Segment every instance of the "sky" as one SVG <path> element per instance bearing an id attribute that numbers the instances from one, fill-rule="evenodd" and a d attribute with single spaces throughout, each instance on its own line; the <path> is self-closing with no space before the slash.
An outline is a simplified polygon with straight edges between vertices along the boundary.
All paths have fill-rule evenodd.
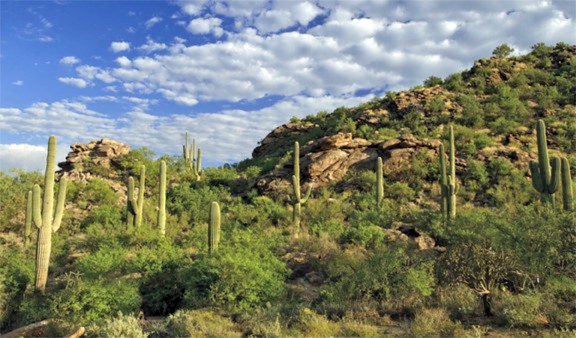
<path id="1" fill-rule="evenodd" d="M 63 161 L 73 143 L 85 143 L 106 137 L 140 148 L 145 146 L 159 155 L 181 155 L 185 132 L 189 131 L 202 149 L 204 166 L 234 163 L 250 157 L 253 149 L 272 129 L 290 120 L 292 116 L 302 117 L 342 106 L 354 106 L 392 90 L 398 91 L 419 85 L 431 75 L 442 77 L 469 69 L 477 59 L 489 57 L 496 46 L 507 43 L 517 55 L 529 52 L 536 43 L 551 45 L 561 42 L 576 44 L 576 1 L 491 0 L 475 1 L 432 0 L 428 1 L 344 0 L 276 1 L 272 0 L 124 1 L 0 1 L 0 171 L 7 172 L 9 168 L 44 170 L 48 135 L 54 135 L 58 138 L 57 159 Z"/>

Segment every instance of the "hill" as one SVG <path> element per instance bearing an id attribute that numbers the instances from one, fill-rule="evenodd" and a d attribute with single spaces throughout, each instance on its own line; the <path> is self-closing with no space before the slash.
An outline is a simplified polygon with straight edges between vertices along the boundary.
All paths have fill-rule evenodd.
<path id="1" fill-rule="evenodd" d="M 14 177 L 0 173 L 0 326 L 2 333 L 35 322 L 41 323 L 20 335 L 63 336 L 84 325 L 87 336 L 109 337 L 220 336 L 415 336 L 532 336 L 572 337 L 576 329 L 576 221 L 573 198 L 576 161 L 576 47 L 560 43 L 552 47 L 537 43 L 530 54 L 509 58 L 503 45 L 496 49 L 493 57 L 477 61 L 471 69 L 442 79 L 431 75 L 422 85 L 350 108 L 343 107 L 292 121 L 273 130 L 253 152 L 253 158 L 231 166 L 201 169 L 200 152 L 183 139 L 186 156 L 156 158 L 147 148 L 137 149 L 107 139 L 74 145 L 60 172 L 52 176 L 57 140 L 50 138 L 46 178 L 37 173 L 17 172 Z"/>

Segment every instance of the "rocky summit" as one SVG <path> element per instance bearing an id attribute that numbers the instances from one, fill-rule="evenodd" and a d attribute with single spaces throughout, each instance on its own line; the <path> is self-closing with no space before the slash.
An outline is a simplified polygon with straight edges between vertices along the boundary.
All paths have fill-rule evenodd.
<path id="1" fill-rule="evenodd" d="M 91 179 L 93 175 L 102 176 L 111 176 L 107 178 L 113 178 L 117 173 L 113 170 L 105 170 L 108 169 L 116 169 L 120 167 L 119 156 L 127 154 L 130 150 L 130 146 L 107 138 L 99 139 L 86 144 L 82 143 L 75 143 L 70 146 L 72 150 L 67 156 L 65 161 L 58 164 L 61 169 L 60 173 L 65 177 L 74 181 L 85 182 Z M 100 172 L 96 173 L 92 169 L 98 168 Z"/>

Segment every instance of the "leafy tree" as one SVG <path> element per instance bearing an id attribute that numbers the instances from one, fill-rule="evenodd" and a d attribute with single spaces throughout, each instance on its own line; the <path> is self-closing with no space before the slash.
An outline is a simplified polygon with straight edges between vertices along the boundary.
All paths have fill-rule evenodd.
<path id="1" fill-rule="evenodd" d="M 504 58 L 510 55 L 510 54 L 515 50 L 506 44 L 502 44 L 494 49 L 492 53 L 493 55 L 494 56 L 500 58 Z"/>

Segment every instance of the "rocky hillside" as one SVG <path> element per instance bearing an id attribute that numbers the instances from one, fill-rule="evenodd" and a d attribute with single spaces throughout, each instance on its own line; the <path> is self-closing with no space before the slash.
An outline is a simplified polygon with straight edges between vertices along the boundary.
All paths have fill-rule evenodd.
<path id="1" fill-rule="evenodd" d="M 406 181 L 419 197 L 433 191 L 437 173 L 438 146 L 446 138 L 445 127 L 450 124 L 454 125 L 457 151 L 457 174 L 462 183 L 474 186 L 462 197 L 473 202 L 483 204 L 494 202 L 486 191 L 499 185 L 498 171 L 513 172 L 529 183 L 528 161 L 536 158 L 535 133 L 534 128 L 536 119 L 543 118 L 549 128 L 548 142 L 552 152 L 566 154 L 572 163 L 576 163 L 576 47 L 560 43 L 554 47 L 535 45 L 532 52 L 524 56 L 503 58 L 493 57 L 477 61 L 470 70 L 448 76 L 445 80 L 432 76 L 420 86 L 398 93 L 390 92 L 383 98 L 375 98 L 369 102 L 353 108 L 339 108 L 331 113 L 322 112 L 278 127 L 263 139 L 253 153 L 253 159 L 247 162 L 263 166 L 265 174 L 257 182 L 258 190 L 269 195 L 285 194 L 290 183 L 292 172 L 291 151 L 294 140 L 301 143 L 301 167 L 303 184 L 313 184 L 316 188 L 332 184 L 347 186 L 355 172 L 375 167 L 375 157 L 382 156 L 387 183 Z M 481 178 L 480 167 L 487 171 L 488 179 Z"/>

